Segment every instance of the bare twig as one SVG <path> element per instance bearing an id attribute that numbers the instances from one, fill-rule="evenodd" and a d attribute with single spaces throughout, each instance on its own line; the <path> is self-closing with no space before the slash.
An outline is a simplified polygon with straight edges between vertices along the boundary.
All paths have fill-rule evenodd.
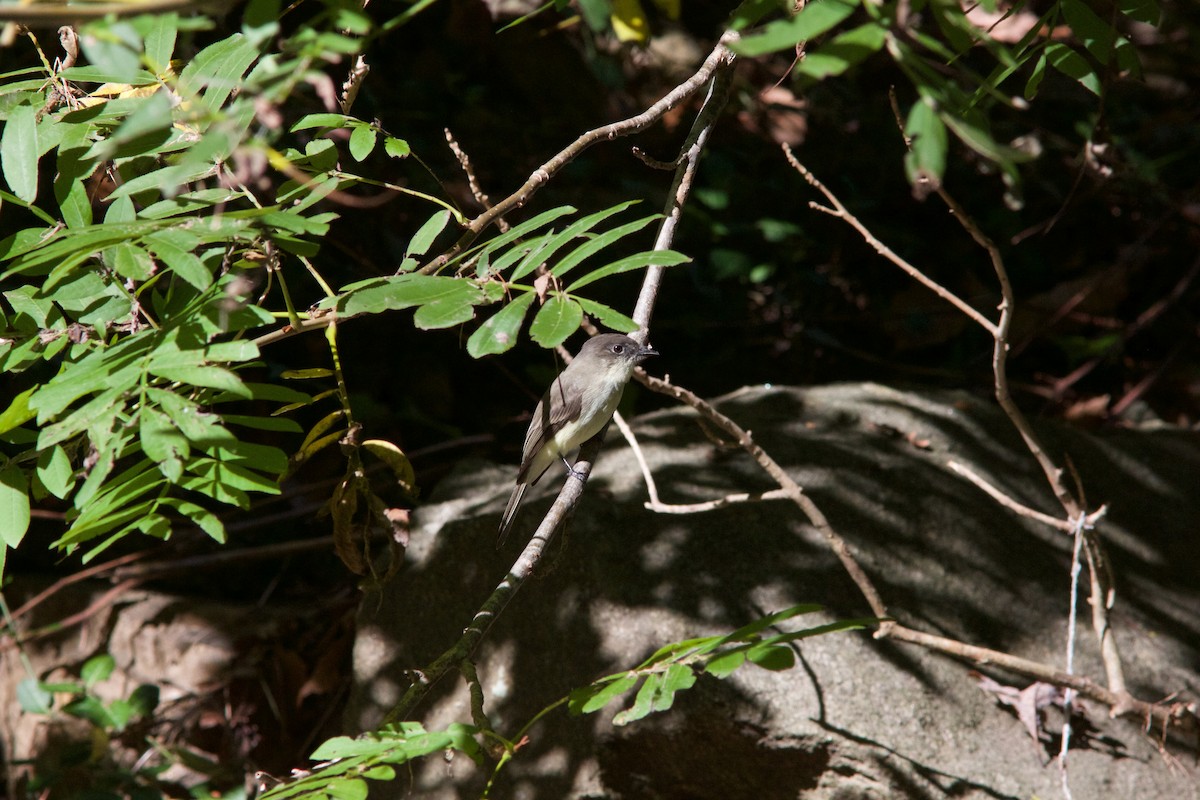
<path id="1" fill-rule="evenodd" d="M 652 377 L 639 368 L 634 373 L 635 379 L 651 390 L 673 397 L 696 410 L 706 419 L 732 437 L 770 476 L 823 536 L 863 595 L 875 616 L 881 619 L 881 632 L 895 624 L 888 619 L 887 609 L 874 585 L 853 556 L 847 543 L 832 527 L 823 513 L 782 467 L 753 440 L 750 433 L 690 391 L 665 380 Z"/>
<path id="2" fill-rule="evenodd" d="M 109 589 L 84 609 L 42 628 L 24 633 L 18 637 L 15 630 L 6 636 L 0 636 L 0 652 L 15 646 L 22 645 L 35 640 L 60 633 L 64 630 L 80 624 L 102 610 L 111 606 L 116 598 L 134 588 L 142 582 L 140 579 L 132 579 L 121 582 Z"/>
<path id="3" fill-rule="evenodd" d="M 718 68 L 733 57 L 726 44 L 736 38 L 736 34 L 726 34 L 706 59 L 697 72 L 643 112 L 632 117 L 594 129 L 585 133 L 533 172 L 520 188 L 468 223 L 466 231 L 450 249 L 421 268 L 420 272 L 427 274 L 436 272 L 452 258 L 460 253 L 499 217 L 526 204 L 535 193 L 563 168 L 588 148 L 601 141 L 611 140 L 638 132 L 657 122 L 667 112 L 681 103 L 709 82 Z"/>
<path id="4" fill-rule="evenodd" d="M 491 203 L 489 197 L 481 188 L 468 157 L 452 134 L 449 128 L 445 128 L 444 132 L 448 145 L 458 161 L 463 172 L 467 178 L 469 187 L 473 196 L 483 209 L 491 209 Z M 504 217 L 497 217 L 496 222 L 501 232 L 507 231 L 510 227 Z"/>
<path id="5" fill-rule="evenodd" d="M 920 270 L 894 252 L 870 232 L 862 222 L 850 212 L 846 208 L 837 197 L 806 168 L 794 155 L 790 147 L 785 143 L 782 148 L 789 164 L 801 174 L 807 182 L 823 194 L 830 203 L 829 208 L 813 202 L 808 205 L 815 210 L 843 220 L 857 231 L 867 243 L 881 255 L 959 310 L 994 336 L 997 332 L 997 325 L 952 292 L 924 275 Z"/>
<path id="6" fill-rule="evenodd" d="M 681 150 L 668 200 L 664 219 L 660 225 L 654 247 L 655 251 L 669 249 L 686 200 L 690 194 L 700 156 L 710 135 L 716 120 L 726 103 L 734 55 L 720 44 L 714 52 L 720 56 L 704 103 Z M 665 268 L 651 265 L 646 272 L 633 316 L 641 330 L 633 336 L 644 344 L 648 335 L 649 324 Z"/>
<path id="7" fill-rule="evenodd" d="M 638 463 L 647 486 L 648 493 L 650 500 L 647 506 L 659 506 L 659 499 L 655 482 L 650 469 L 635 435 L 620 413 L 616 412 L 612 419 L 626 440 Z"/>
<path id="8" fill-rule="evenodd" d="M 734 493 L 712 500 L 690 504 L 665 504 L 658 502 L 648 502 L 644 504 L 647 509 L 660 513 L 681 515 L 705 512 L 731 505 L 748 502 L 757 502 L 773 500 L 792 499 L 785 489 L 776 489 L 763 492 L 745 493 Z"/>
<path id="9" fill-rule="evenodd" d="M 1008 337 L 1014 306 L 1013 292 L 1000 250 L 940 184 L 933 188 L 962 227 L 989 256 L 1001 293 L 998 322 L 993 323 L 948 290 L 896 255 L 876 238 L 784 145 L 785 154 L 790 164 L 831 203 L 832 208 L 811 204 L 816 209 L 846 221 L 879 253 L 984 327 L 993 337 L 993 369 L 994 391 L 997 401 L 1021 436 L 1027 448 L 1042 470 L 1053 492 L 1065 511 L 1066 519 L 1050 523 L 1062 530 L 1061 522 L 1083 525 L 1084 551 L 1088 559 L 1093 629 L 1099 643 L 1109 689 L 1114 700 L 1110 705 L 1114 714 L 1127 713 L 1135 701 L 1127 691 L 1120 656 L 1106 613 L 1114 594 L 1104 566 L 1102 544 L 1095 532 L 1087 527 L 1087 519 L 1101 517 L 1103 509 L 1088 515 L 1084 510 L 1084 499 L 1069 492 L 1063 480 L 1063 470 L 1049 456 L 1024 415 L 1012 399 L 1007 376 Z M 1048 517 L 1008 499 L 977 477 L 971 480 L 1009 508 L 1044 522 Z M 889 631 L 881 628 L 880 635 L 889 635 Z"/>
<path id="10" fill-rule="evenodd" d="M 402 697 L 385 717 L 384 724 L 406 719 L 434 685 L 452 669 L 459 668 L 465 659 L 469 659 L 501 613 L 517 592 L 531 576 L 551 543 L 582 495 L 583 489 L 601 445 L 605 430 L 584 445 L 558 497 L 509 572 L 476 613 L 458 641 L 425 668 L 411 672 L 413 681 Z"/>
<path id="11" fill-rule="evenodd" d="M 1022 504 L 1004 493 L 966 465 L 952 460 L 948 466 L 981 489 L 1002 505 L 1020 515 L 1037 521 L 1067 533 L 1074 532 L 1077 523 L 1043 513 Z M 1108 511 L 1105 504 L 1084 518 L 1084 525 L 1092 526 Z"/>
<path id="12" fill-rule="evenodd" d="M 1167 728 L 1176 724 L 1183 731 L 1197 731 L 1197 705 L 1193 703 L 1152 703 L 1136 699 L 1126 693 L 1119 694 L 1083 676 L 1073 675 L 1037 662 L 912 629 L 896 623 L 887 632 L 887 638 L 919 645 L 926 648 L 972 661 L 982 665 L 990 665 L 1062 687 L 1074 689 L 1081 696 L 1108 706 L 1112 716 L 1127 715 L 1142 719 L 1148 728 L 1152 725 L 1160 725 Z"/>
<path id="13" fill-rule="evenodd" d="M 339 101 L 342 114 L 348 114 L 355 101 L 363 83 L 370 70 L 364 55 L 360 54 L 356 58 L 343 84 L 340 101 Z"/>

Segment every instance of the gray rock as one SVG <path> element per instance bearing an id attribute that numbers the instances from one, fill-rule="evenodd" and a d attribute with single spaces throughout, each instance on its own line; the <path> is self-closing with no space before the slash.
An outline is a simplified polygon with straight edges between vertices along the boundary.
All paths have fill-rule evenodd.
<path id="1" fill-rule="evenodd" d="M 1015 715 L 978 687 L 972 668 L 1020 688 L 1029 681 L 859 631 L 805 639 L 796 646 L 797 667 L 778 673 L 747 665 L 723 682 L 705 675 L 666 712 L 618 729 L 610 721 L 620 705 L 580 718 L 557 709 L 538 722 L 495 788 L 495 797 L 556 798 L 999 798 L 1062 797 L 1055 747 L 1035 743 Z M 914 627 L 1059 666 L 1064 663 L 1071 541 L 1063 534 L 1014 516 L 947 468 L 949 459 L 965 462 L 1023 503 L 1053 514 L 1058 506 L 1011 426 L 994 405 L 960 392 L 908 393 L 873 384 L 806 389 L 752 388 L 725 397 L 718 403 L 796 478 L 852 547 L 896 618 Z M 502 615 L 476 656 L 488 711 L 497 730 L 510 735 L 546 705 L 599 677 L 633 666 L 663 643 L 732 630 L 769 611 L 808 601 L 826 606 L 822 616 L 799 618 L 800 625 L 870 615 L 865 603 L 824 542 L 787 501 L 743 504 L 685 517 L 651 513 L 634 457 L 614 429 L 564 541 Z M 1117 576 L 1118 598 L 1112 617 L 1131 690 L 1144 700 L 1200 693 L 1200 448 L 1197 434 L 1170 429 L 1093 434 L 1041 424 L 1048 452 L 1075 463 L 1092 505 L 1111 504 L 1102 529 Z M 462 466 L 415 515 L 407 568 L 382 592 L 363 602 L 348 727 L 369 730 L 403 691 L 403 670 L 425 665 L 453 643 L 515 558 L 515 547 L 494 551 L 495 528 L 514 470 L 475 463 Z M 1069 782 L 1076 798 L 1200 798 L 1194 757 L 1160 756 L 1156 736 L 1087 704 L 1089 727 L 1076 733 L 1069 761 Z M 692 503 L 734 492 L 775 488 L 743 452 L 716 450 L 688 409 L 642 416 L 633 424 L 665 502 Z M 409 778 L 422 798 L 476 797 L 488 773 L 461 757 L 428 760 Z M 463 680 L 447 676 L 417 715 L 430 728 L 471 719 Z M 1085 602 L 1081 601 L 1076 670 L 1104 680 Z M 559 486 L 548 478 L 517 521 L 511 540 L 527 537 Z M 1062 719 L 1051 709 L 1046 726 L 1055 735 Z"/>

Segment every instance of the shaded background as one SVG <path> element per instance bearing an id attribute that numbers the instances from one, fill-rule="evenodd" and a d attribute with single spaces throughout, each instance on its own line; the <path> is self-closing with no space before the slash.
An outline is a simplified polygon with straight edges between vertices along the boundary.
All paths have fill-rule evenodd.
<path id="1" fill-rule="evenodd" d="M 988 260 L 935 199 L 918 203 L 903 175 L 903 145 L 887 95 L 894 86 L 902 109 L 914 102 L 909 85 L 885 57 L 873 57 L 846 77 L 803 88 L 787 80 L 792 53 L 739 63 L 728 107 L 712 138 L 674 246 L 695 260 L 668 272 L 651 333 L 662 355 L 650 369 L 709 397 L 755 382 L 806 385 L 860 380 L 991 393 L 991 339 L 878 256 L 848 226 L 807 208 L 818 196 L 784 161 L 778 143 L 785 142 L 890 247 L 987 313 L 999 302 Z M 1004 251 L 1018 304 L 1010 366 L 1017 399 L 1030 413 L 1095 426 L 1132 425 L 1155 419 L 1193 427 L 1200 416 L 1200 372 L 1197 368 L 1200 218 L 1200 9 L 1183 0 L 1165 3 L 1162 28 L 1130 31 L 1144 60 L 1142 77 L 1112 77 L 1102 100 L 1051 71 L 1031 107 L 995 117 L 995 138 L 1041 152 L 1022 167 L 1020 187 L 1006 187 L 988 163 L 955 144 L 944 183 Z M 442 131 L 449 127 L 470 158 L 483 189 L 499 200 L 583 131 L 638 113 L 689 74 L 711 48 L 729 9 L 723 4 L 686 3 L 679 23 L 652 18 L 655 41 L 650 50 L 610 45 L 551 13 L 505 31 L 485 4 L 456 0 L 435 5 L 366 50 L 372 70 L 352 111 L 408 141 L 420 162 L 373 155 L 360 173 L 454 200 L 470 215 L 478 211 Z M 468 456 L 515 464 L 529 410 L 555 370 L 552 356 L 525 341 L 506 356 L 475 361 L 465 356 L 465 341 L 480 319 L 454 331 L 420 332 L 400 313 L 357 320 L 341 327 L 341 351 L 357 417 L 371 437 L 393 440 L 412 455 L 422 493 Z M 338 702 L 349 656 L 348 621 L 357 601 L 356 579 L 325 552 L 275 561 L 225 565 L 218 571 L 180 571 L 157 584 L 174 592 L 235 602 L 309 604 L 327 624 L 297 618 L 253 663 L 283 695 L 292 691 L 299 712 L 284 719 L 271 711 L 252 679 L 234 687 L 248 707 L 246 726 L 203 746 L 281 773 L 337 726 L 327 707 Z M 510 222 L 566 202 L 587 213 L 635 197 L 642 213 L 660 210 L 670 178 L 630 156 L 631 144 L 660 159 L 673 158 L 697 109 L 695 99 L 637 138 L 600 144 L 583 153 Z M 315 265 L 334 286 L 395 271 L 410 237 L 431 212 L 430 205 L 403 195 L 374 209 L 341 209 Z M 282 498 L 263 501 L 245 518 L 229 520 L 234 545 L 241 547 L 326 535 L 330 525 L 315 513 L 344 466 L 332 447 L 291 479 Z M 312 334 L 273 345 L 264 354 L 268 373 L 329 363 L 325 339 Z M 595 298 L 630 313 L 640 279 L 633 273 L 604 282 Z M 54 569 L 52 555 L 28 547 L 12 565 L 17 572 Z M 184 532 L 169 544 L 173 554 L 205 552 L 213 546 Z M 282 109 L 286 124 L 324 108 L 315 100 Z M 626 403 L 640 411 L 665 405 L 632 387 Z M 320 299 L 316 285 L 292 285 L 300 305 Z M 320 693 L 299 696 L 307 677 L 328 675 Z M 328 69 L 335 83 L 344 79 L 345 64 Z M 303 8 L 284 24 L 303 25 Z"/>

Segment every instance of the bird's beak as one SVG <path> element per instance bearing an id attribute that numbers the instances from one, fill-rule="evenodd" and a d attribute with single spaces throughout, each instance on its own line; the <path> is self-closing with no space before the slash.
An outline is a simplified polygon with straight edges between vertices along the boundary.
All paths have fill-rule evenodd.
<path id="1" fill-rule="evenodd" d="M 641 346 L 639 350 L 637 359 L 638 363 L 649 357 L 661 355 L 660 353 L 652 347 L 648 346 Z"/>

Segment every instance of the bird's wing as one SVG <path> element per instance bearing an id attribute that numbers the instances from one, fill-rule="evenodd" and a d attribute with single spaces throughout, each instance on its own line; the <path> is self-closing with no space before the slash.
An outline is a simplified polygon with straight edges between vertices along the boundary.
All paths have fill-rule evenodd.
<path id="1" fill-rule="evenodd" d="M 548 389 L 536 408 L 524 443 L 522 463 L 517 481 L 524 481 L 535 456 L 550 439 L 564 426 L 579 419 L 582 408 L 582 389 L 576 386 L 568 369 L 558 376 Z M 541 476 L 533 476 L 534 482 Z"/>

